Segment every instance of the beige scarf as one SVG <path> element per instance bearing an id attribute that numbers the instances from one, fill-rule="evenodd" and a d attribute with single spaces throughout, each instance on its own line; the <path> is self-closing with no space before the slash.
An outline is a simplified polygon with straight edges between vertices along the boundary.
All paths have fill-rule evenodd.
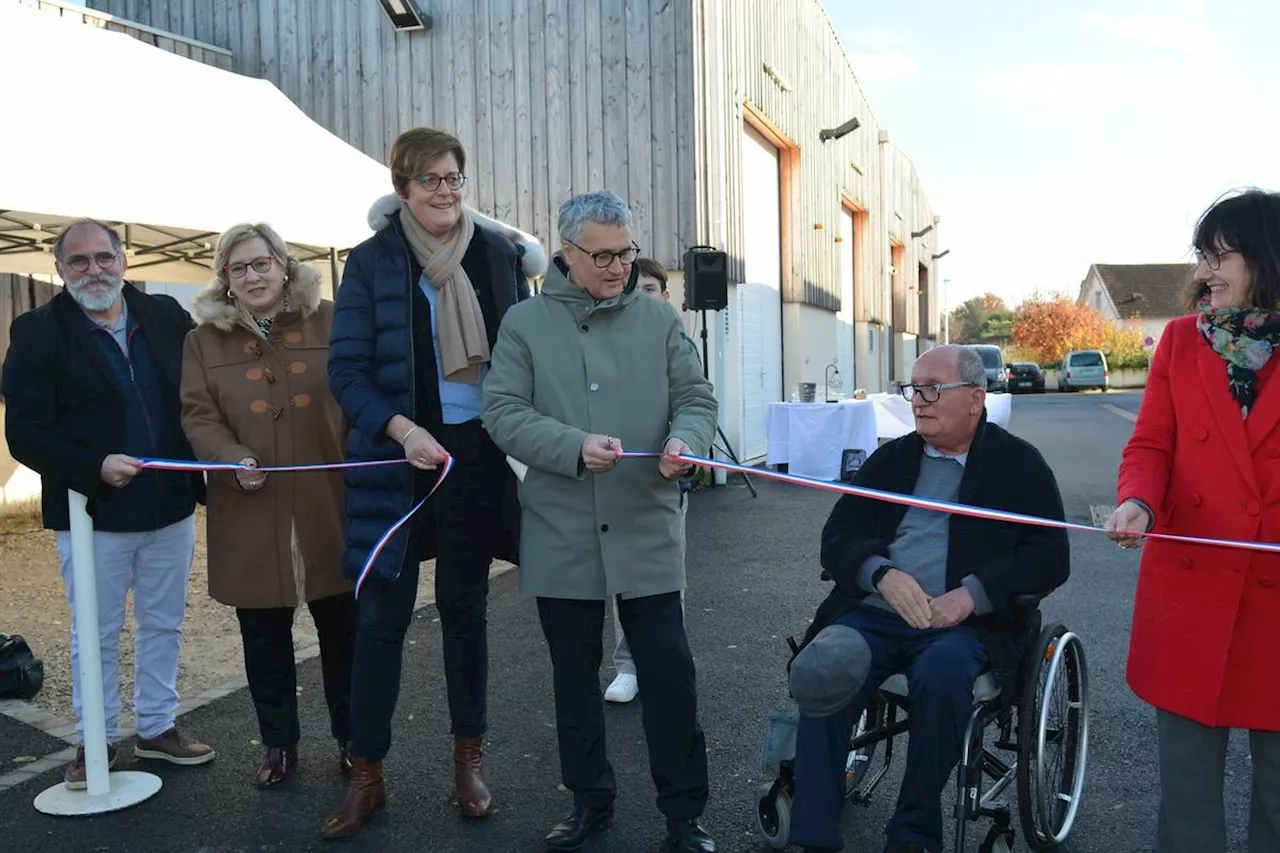
<path id="1" fill-rule="evenodd" d="M 451 381 L 475 384 L 480 383 L 480 365 L 490 360 L 490 351 L 484 317 L 472 285 L 461 263 L 474 235 L 475 225 L 464 209 L 453 234 L 448 240 L 439 240 L 428 233 L 417 220 L 407 205 L 402 204 L 401 221 L 407 242 L 430 284 L 436 287 L 439 292 L 436 302 L 435 319 L 445 379 Z"/>

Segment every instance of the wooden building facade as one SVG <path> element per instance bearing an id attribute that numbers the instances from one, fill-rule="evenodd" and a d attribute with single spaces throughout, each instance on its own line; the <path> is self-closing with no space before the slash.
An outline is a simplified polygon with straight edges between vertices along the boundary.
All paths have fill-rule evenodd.
<path id="1" fill-rule="evenodd" d="M 420 124 L 449 128 L 468 151 L 469 201 L 485 212 L 518 225 L 557 249 L 556 210 L 570 194 L 607 187 L 627 199 L 635 216 L 635 236 L 644 251 L 672 270 L 676 298 L 684 291 L 679 270 L 687 247 L 704 244 L 724 250 L 731 261 L 728 309 L 711 313 L 712 377 L 723 405 L 723 427 L 744 458 L 764 455 L 763 409 L 811 383 L 824 392 L 828 364 L 839 368 L 842 397 L 861 387 L 875 392 L 906 376 L 915 355 L 934 341 L 940 307 L 935 295 L 939 226 L 909 159 L 892 146 L 870 109 L 820 0 L 794 0 L 782 6 L 767 0 L 436 0 L 420 4 L 433 21 L 426 31 L 396 32 L 374 0 L 89 0 L 100 12 L 228 51 L 235 71 L 273 81 L 316 122 L 383 163 L 397 133 Z M 859 127 L 835 139 L 826 132 L 857 118 Z M 688 314 L 691 332 L 702 319 Z"/>

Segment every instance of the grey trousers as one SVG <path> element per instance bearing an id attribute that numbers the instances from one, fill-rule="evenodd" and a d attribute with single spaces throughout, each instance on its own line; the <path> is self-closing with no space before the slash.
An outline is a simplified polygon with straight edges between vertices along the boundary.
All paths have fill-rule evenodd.
<path id="1" fill-rule="evenodd" d="M 1224 804 L 1224 781 L 1229 729 L 1208 727 L 1170 712 L 1157 710 L 1161 795 L 1158 819 L 1156 853 L 1227 853 L 1227 838 Z M 1252 762 L 1252 791 L 1248 830 L 1248 853 L 1273 853 L 1280 850 L 1280 732 L 1249 731 Z"/>

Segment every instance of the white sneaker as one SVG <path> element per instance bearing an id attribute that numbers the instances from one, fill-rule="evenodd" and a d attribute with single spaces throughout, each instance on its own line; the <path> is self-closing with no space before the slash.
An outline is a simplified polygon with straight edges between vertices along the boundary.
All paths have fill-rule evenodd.
<path id="1" fill-rule="evenodd" d="M 614 703 L 628 703 L 635 699 L 638 694 L 638 680 L 634 674 L 620 673 L 613 681 L 607 689 L 604 695 L 606 701 Z"/>

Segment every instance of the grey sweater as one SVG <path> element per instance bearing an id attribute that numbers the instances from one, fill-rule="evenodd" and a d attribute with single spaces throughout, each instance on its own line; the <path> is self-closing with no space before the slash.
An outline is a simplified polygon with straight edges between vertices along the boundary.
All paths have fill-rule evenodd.
<path id="1" fill-rule="evenodd" d="M 915 578 L 927 596 L 934 598 L 947 593 L 946 582 L 950 515 L 940 511 L 909 507 L 890 546 L 888 561 L 878 555 L 866 560 L 859 573 L 859 584 L 870 593 L 866 603 L 892 612 L 892 607 L 873 587 L 871 579 L 876 570 L 886 562 Z M 912 495 L 918 497 L 953 502 L 957 499 L 964 470 L 965 457 L 948 457 L 927 445 Z M 981 583 L 975 575 L 966 575 L 961 582 L 974 599 L 976 616 L 988 613 L 993 609 Z"/>

